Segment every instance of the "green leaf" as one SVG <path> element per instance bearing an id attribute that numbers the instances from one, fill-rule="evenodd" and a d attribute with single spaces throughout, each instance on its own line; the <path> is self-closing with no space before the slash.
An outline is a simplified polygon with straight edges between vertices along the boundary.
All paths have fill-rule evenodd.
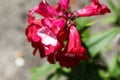
<path id="1" fill-rule="evenodd" d="M 115 23 L 116 22 L 117 16 L 113 15 L 109 15 L 111 16 L 98 20 L 102 23 L 107 24 Z"/>
<path id="2" fill-rule="evenodd" d="M 109 76 L 109 73 L 106 72 L 101 69 L 100 71 L 99 69 L 99 74 L 101 77 L 105 79 L 106 77 L 106 80 Z M 108 80 L 109 80 L 109 79 L 108 78 Z"/>
<path id="3" fill-rule="evenodd" d="M 71 72 L 71 68 L 66 68 L 62 67 L 61 69 L 66 73 L 70 73 Z"/>
<path id="4" fill-rule="evenodd" d="M 120 52 L 119 52 L 117 57 L 119 65 L 120 67 Z"/>
<path id="5" fill-rule="evenodd" d="M 90 31 L 91 30 L 87 29 L 81 34 L 81 38 L 83 42 L 85 42 L 89 39 L 87 38 L 90 37 Z"/>
<path id="6" fill-rule="evenodd" d="M 87 39 L 85 43 L 88 47 L 88 49 L 90 53 L 91 57 L 93 57 L 101 50 L 105 48 L 108 43 L 109 45 L 109 42 L 113 39 L 114 39 L 115 36 L 119 33 L 120 33 L 120 28 L 114 28 L 110 30 L 105 32 L 101 32 L 88 38 L 88 41 Z"/>
<path id="7" fill-rule="evenodd" d="M 118 77 L 120 74 L 120 66 L 118 62 L 119 56 L 119 54 L 115 55 L 114 55 L 111 61 L 108 65 L 108 67 L 109 73 L 111 77 Z"/>
<path id="8" fill-rule="evenodd" d="M 78 30 L 79 30 L 83 29 L 86 25 L 87 23 L 88 25 L 89 19 L 87 18 L 76 18 L 75 21 L 76 26 Z"/>
<path id="9" fill-rule="evenodd" d="M 119 6 L 120 4 L 120 0 L 117 0 L 118 4 Z"/>
<path id="10" fill-rule="evenodd" d="M 107 0 L 109 4 L 109 5 L 111 8 L 111 10 L 115 13 L 113 14 L 119 15 L 119 7 L 111 0 Z"/>
<path id="11" fill-rule="evenodd" d="M 53 65 L 48 63 L 45 63 L 44 65 L 39 68 L 33 68 L 32 71 L 32 75 L 31 80 L 43 80 L 41 78 L 45 75 L 57 69 L 58 67 L 59 69 L 59 65 L 58 64 L 54 65 L 56 64 Z"/>
<path id="12" fill-rule="evenodd" d="M 97 20 L 89 21 L 89 23 L 88 23 L 84 26 L 92 26 L 99 20 L 95 19 Z"/>

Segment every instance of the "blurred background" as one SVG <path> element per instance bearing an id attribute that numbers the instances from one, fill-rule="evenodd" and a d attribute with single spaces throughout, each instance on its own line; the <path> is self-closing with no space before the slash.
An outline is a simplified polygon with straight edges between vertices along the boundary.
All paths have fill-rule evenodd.
<path id="1" fill-rule="evenodd" d="M 0 0 L 0 80 L 30 80 L 31 76 L 31 68 L 36 67 L 37 67 L 41 66 L 44 62 L 45 61 L 44 59 L 40 59 L 39 54 L 38 54 L 35 56 L 32 55 L 33 48 L 31 46 L 27 41 L 25 34 L 25 29 L 27 26 L 27 16 L 28 10 L 32 8 L 40 2 L 42 0 L 11 0 L 13 1 L 7 0 Z M 96 33 L 94 32 L 104 31 L 110 28 L 112 26 L 110 25 L 106 25 L 99 23 L 97 23 L 90 29 L 92 34 Z M 76 10 L 85 5 L 88 0 L 71 0 L 71 5 L 73 6 L 75 6 L 71 8 Z M 119 47 L 118 46 L 115 40 L 119 41 L 118 40 L 119 36 L 112 42 L 111 41 L 111 45 L 115 45 L 113 47 L 115 51 L 118 50 Z M 50 0 L 48 1 L 52 4 L 54 4 L 58 1 L 56 0 Z M 106 3 L 105 0 L 100 0 L 101 2 Z M 99 18 L 97 17 L 91 17 L 94 18 Z M 108 53 L 110 52 L 105 51 Z M 101 18 L 101 17 L 102 16 L 98 17 Z M 106 55 L 108 56 L 107 53 Z M 109 58 L 108 61 L 110 60 Z M 42 80 L 44 80 L 43 78 Z M 110 55 L 109 56 L 110 58 Z"/>
<path id="2" fill-rule="evenodd" d="M 39 0 L 11 0 L 13 1 L 7 0 L 0 0 L 0 80 L 30 80 L 30 75 L 31 77 L 30 70 L 31 68 L 36 66 L 40 66 L 42 62 L 42 61 L 39 57 L 39 55 L 37 55 L 34 57 L 33 58 L 32 51 L 33 49 L 29 43 L 27 42 L 25 34 L 25 29 L 27 26 L 27 14 L 29 9 L 38 4 Z"/>

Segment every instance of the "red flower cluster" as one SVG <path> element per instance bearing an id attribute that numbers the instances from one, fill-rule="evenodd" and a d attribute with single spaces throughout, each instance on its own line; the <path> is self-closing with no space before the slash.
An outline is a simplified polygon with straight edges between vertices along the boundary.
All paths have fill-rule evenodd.
<path id="1" fill-rule="evenodd" d="M 47 57 L 47 59 L 50 63 L 54 64 L 57 60 L 59 62 L 61 66 L 68 67 L 72 67 L 77 65 L 79 61 L 88 59 L 87 51 L 86 50 L 81 44 L 81 40 L 78 32 L 76 28 L 75 29 L 74 19 L 78 17 L 89 16 L 98 15 L 108 13 L 111 11 L 103 4 L 100 4 L 98 0 L 91 0 L 91 4 L 84 8 L 77 11 L 71 12 L 69 8 L 69 4 L 70 0 L 59 0 L 58 4 L 54 6 L 49 5 L 46 0 L 41 0 L 43 1 L 39 3 L 39 5 L 30 10 L 28 16 L 28 22 L 29 24 L 26 30 L 26 35 L 28 39 L 31 43 L 33 48 L 34 48 L 33 54 L 35 55 L 37 50 L 39 50 L 41 58 L 42 57 Z M 45 18 L 36 19 L 36 16 L 35 18 L 34 13 L 38 14 L 44 17 Z"/>

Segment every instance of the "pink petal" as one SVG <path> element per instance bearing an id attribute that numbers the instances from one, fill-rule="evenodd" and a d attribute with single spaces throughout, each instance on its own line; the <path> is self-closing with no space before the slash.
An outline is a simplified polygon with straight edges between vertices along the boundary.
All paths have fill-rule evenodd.
<path id="1" fill-rule="evenodd" d="M 41 20 L 41 21 L 44 26 L 48 26 L 46 27 L 52 28 L 53 23 L 52 25 L 53 20 L 49 18 L 45 18 Z"/>
<path id="2" fill-rule="evenodd" d="M 62 29 L 65 27 L 66 21 L 64 18 L 61 18 L 54 20 L 53 25 L 57 27 L 61 27 L 59 28 Z"/>
<path id="3" fill-rule="evenodd" d="M 64 55 L 72 58 L 77 56 L 78 58 L 79 56 L 79 60 L 83 60 L 88 59 L 88 55 L 86 54 L 87 52 L 85 48 L 83 47 L 82 47 L 79 34 L 76 28 L 74 27 L 76 26 L 71 26 L 70 29 L 69 39 L 66 49 L 65 47 Z"/>
<path id="4" fill-rule="evenodd" d="M 96 3 L 100 2 L 97 0 L 91 0 L 91 2 Z"/>
<path id="5" fill-rule="evenodd" d="M 28 16 L 28 23 L 31 24 L 35 18 L 36 17 L 32 16 L 33 15 L 29 13 Z"/>
<path id="6" fill-rule="evenodd" d="M 79 16 L 82 17 L 91 16 L 103 14 L 110 13 L 110 9 L 105 6 L 104 4 L 100 4 L 98 0 L 92 0 L 92 3 L 84 8 L 79 10 L 78 11 Z"/>
<path id="7" fill-rule="evenodd" d="M 53 17 L 57 15 L 58 15 L 58 14 L 55 8 L 51 6 L 46 2 L 43 2 L 43 1 L 39 3 L 39 5 L 30 10 L 30 12 L 35 13 L 37 13 L 45 17 Z"/>
<path id="8" fill-rule="evenodd" d="M 74 52 L 78 52 L 80 47 L 81 47 L 80 37 L 78 32 L 76 28 L 73 26 L 71 26 L 70 31 L 69 37 L 68 48 L 68 52 L 70 52 L 74 50 Z"/>
<path id="9" fill-rule="evenodd" d="M 59 0 L 59 2 L 62 8 L 64 9 L 68 9 L 70 0 Z"/>
<path id="10" fill-rule="evenodd" d="M 53 24 L 52 26 L 52 30 L 56 35 L 60 32 L 59 31 L 63 30 L 64 26 L 65 28 L 66 20 L 63 18 L 58 19 L 54 20 L 52 24 Z"/>
<path id="11" fill-rule="evenodd" d="M 33 21 L 33 23 L 27 27 L 26 31 L 26 35 L 28 39 L 31 43 L 32 45 L 35 49 L 33 53 L 35 55 L 37 49 L 40 49 L 38 50 L 42 53 L 40 53 L 41 57 L 44 57 L 50 54 L 51 53 L 52 53 L 56 50 L 61 49 L 61 48 L 56 36 L 52 31 L 53 30 L 51 30 L 46 26 L 42 26 L 38 25 L 38 22 L 40 23 L 40 21 L 37 22 L 37 21 Z"/>
<path id="12" fill-rule="evenodd" d="M 69 37 L 69 31 L 66 29 L 64 29 L 60 31 L 57 35 L 57 37 L 60 43 L 63 44 L 65 40 Z"/>
<path id="13" fill-rule="evenodd" d="M 36 42 L 40 40 L 40 39 L 36 34 L 36 33 L 39 28 L 39 26 L 35 25 L 29 25 L 26 29 L 26 35 L 29 41 L 35 41 Z"/>
<path id="14" fill-rule="evenodd" d="M 43 44 L 46 45 L 51 45 L 56 46 L 57 44 L 57 38 L 54 34 L 48 27 L 44 26 L 45 27 L 40 28 L 37 33 L 38 36 L 41 37 L 42 41 Z"/>
<path id="15" fill-rule="evenodd" d="M 61 49 L 61 46 L 58 41 L 56 35 L 52 32 L 53 31 L 49 29 L 49 28 L 45 26 L 41 28 L 40 28 L 37 33 L 37 35 L 41 38 L 41 42 L 43 46 L 44 52 L 45 50 L 45 55 L 49 55 L 51 53 L 55 52 L 57 50 Z"/>

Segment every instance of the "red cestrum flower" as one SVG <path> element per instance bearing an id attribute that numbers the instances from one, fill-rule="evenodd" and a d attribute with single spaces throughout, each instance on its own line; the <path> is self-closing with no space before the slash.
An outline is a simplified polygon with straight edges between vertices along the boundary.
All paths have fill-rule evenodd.
<path id="1" fill-rule="evenodd" d="M 47 59 L 50 63 L 54 64 L 57 60 L 59 62 L 61 66 L 66 67 L 72 67 L 77 65 L 79 61 L 86 60 L 88 59 L 87 50 L 82 45 L 80 36 L 75 26 L 74 19 L 80 17 L 92 16 L 97 15 L 109 13 L 111 11 L 103 4 L 99 3 L 99 1 L 97 0 L 91 0 L 91 4 L 84 8 L 80 9 L 81 10 L 71 12 L 70 9 L 69 4 L 70 0 L 58 0 L 58 4 L 54 6 L 49 5 L 46 0 L 42 0 L 38 5 L 29 11 L 28 18 L 28 22 L 29 24 L 27 28 L 26 29 L 26 35 L 29 42 L 31 42 L 32 46 L 34 49 L 33 53 L 35 56 L 37 49 L 39 52 L 41 57 L 47 57 Z M 43 18 L 38 19 L 35 17 L 35 13 L 39 15 L 43 16 Z"/>

